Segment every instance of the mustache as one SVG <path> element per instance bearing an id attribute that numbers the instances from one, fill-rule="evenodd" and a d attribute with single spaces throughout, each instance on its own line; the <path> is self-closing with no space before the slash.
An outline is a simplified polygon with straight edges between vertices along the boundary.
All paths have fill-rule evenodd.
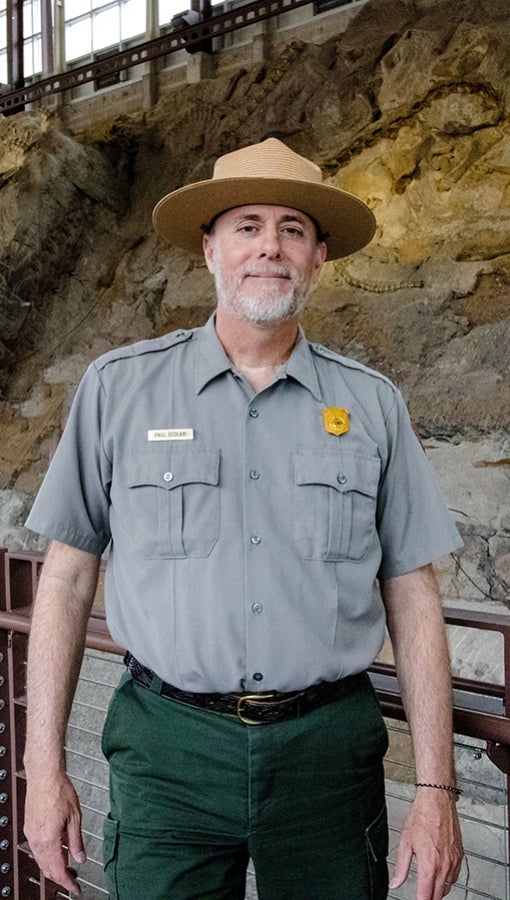
<path id="1" fill-rule="evenodd" d="M 240 267 L 238 275 L 242 277 L 247 275 L 256 276 L 294 278 L 298 276 L 297 270 L 292 266 L 282 263 L 270 263 L 259 261 L 255 261 L 250 263 L 246 263 Z"/>

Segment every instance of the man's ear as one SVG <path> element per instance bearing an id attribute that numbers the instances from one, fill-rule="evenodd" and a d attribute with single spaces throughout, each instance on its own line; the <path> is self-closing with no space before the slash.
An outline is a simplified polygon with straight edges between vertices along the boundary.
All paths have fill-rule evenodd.
<path id="1" fill-rule="evenodd" d="M 314 270 L 313 282 L 314 286 L 318 281 L 327 255 L 327 245 L 324 241 L 317 244 L 317 252 Z"/>
<path id="2" fill-rule="evenodd" d="M 325 262 L 327 254 L 327 244 L 325 241 L 321 241 L 318 246 L 319 256 L 319 262 L 318 266 L 319 270 Z"/>
<path id="3" fill-rule="evenodd" d="M 212 236 L 208 234 L 204 234 L 202 243 L 204 256 L 207 267 L 210 273 L 214 275 L 214 241 L 212 240 Z"/>

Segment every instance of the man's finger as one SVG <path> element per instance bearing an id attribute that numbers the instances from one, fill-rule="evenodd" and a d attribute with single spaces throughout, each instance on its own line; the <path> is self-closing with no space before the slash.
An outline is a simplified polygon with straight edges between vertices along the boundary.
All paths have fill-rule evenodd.
<path id="1" fill-rule="evenodd" d="M 401 840 L 398 851 L 397 860 L 393 874 L 389 884 L 389 887 L 393 889 L 400 887 L 405 882 L 408 877 L 413 854 L 411 848 L 405 844 Z"/>
<path id="2" fill-rule="evenodd" d="M 82 835 L 80 819 L 71 819 L 67 827 L 68 848 L 73 860 L 78 864 L 83 864 L 86 860 L 86 853 Z"/>
<path id="3" fill-rule="evenodd" d="M 76 877 L 78 872 L 67 865 L 68 857 L 67 850 L 62 847 L 61 853 L 55 858 L 46 858 L 40 861 L 39 866 L 45 878 L 54 882 L 69 891 L 77 894 L 81 894 L 81 888 Z"/>

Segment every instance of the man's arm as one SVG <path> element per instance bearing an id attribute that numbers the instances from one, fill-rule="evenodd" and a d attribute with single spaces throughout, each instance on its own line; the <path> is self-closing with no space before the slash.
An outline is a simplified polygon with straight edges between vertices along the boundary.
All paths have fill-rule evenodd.
<path id="1" fill-rule="evenodd" d="M 450 661 L 443 616 L 434 573 L 429 565 L 411 573 L 383 581 L 381 587 L 402 697 L 413 741 L 417 782 L 456 786 L 456 779 L 454 766 Z M 398 887 L 407 879 L 413 854 L 416 858 L 418 869 L 417 900 L 438 900 L 448 893 L 451 885 L 457 880 L 463 855 L 461 834 L 455 804 L 455 794 L 439 789 L 420 787 L 417 793 L 401 837 L 396 867 L 391 882 L 391 887 Z"/>
<path id="2" fill-rule="evenodd" d="M 70 891 L 81 892 L 73 871 L 69 869 L 64 842 L 77 863 L 86 860 L 81 831 L 81 812 L 78 798 L 65 769 L 64 746 L 66 729 L 82 660 L 88 619 L 96 590 L 100 557 L 54 541 L 51 546 L 42 570 L 32 620 L 28 656 L 27 683 L 27 735 L 24 761 L 27 780 L 25 816 L 25 833 L 33 853 L 44 875 Z"/>

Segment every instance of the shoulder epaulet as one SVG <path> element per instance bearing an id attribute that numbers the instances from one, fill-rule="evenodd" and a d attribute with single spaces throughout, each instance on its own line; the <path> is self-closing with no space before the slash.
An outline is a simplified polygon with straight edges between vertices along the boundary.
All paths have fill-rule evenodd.
<path id="1" fill-rule="evenodd" d="M 353 359 L 344 356 L 330 349 L 319 343 L 311 343 L 310 346 L 312 351 L 321 357 L 337 363 L 352 370 L 360 372 L 375 378 L 379 379 L 387 384 L 395 391 L 395 386 L 391 379 L 379 372 Z"/>
<path id="2" fill-rule="evenodd" d="M 196 332 L 196 329 L 180 329 L 160 337 L 141 341 L 120 347 L 107 352 L 94 361 L 94 365 L 96 369 L 101 370 L 111 363 L 121 360 L 139 356 L 150 353 L 155 353 L 168 350 L 191 339 Z"/>
<path id="3" fill-rule="evenodd" d="M 319 355 L 324 357 L 333 359 L 337 361 L 343 361 L 344 358 L 341 355 L 319 343 L 311 343 L 310 345 L 312 350 Z"/>

